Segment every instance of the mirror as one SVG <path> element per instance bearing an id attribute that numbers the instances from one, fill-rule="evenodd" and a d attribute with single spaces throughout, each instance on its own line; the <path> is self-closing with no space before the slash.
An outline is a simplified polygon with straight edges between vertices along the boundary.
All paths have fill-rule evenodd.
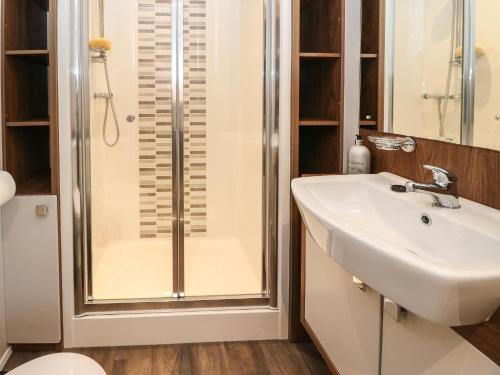
<path id="1" fill-rule="evenodd" d="M 500 1 L 494 0 L 386 0 L 386 81 L 385 85 L 386 119 L 386 131 L 401 134 L 500 150 L 500 41 L 498 37 L 497 26 L 500 13 Z"/>

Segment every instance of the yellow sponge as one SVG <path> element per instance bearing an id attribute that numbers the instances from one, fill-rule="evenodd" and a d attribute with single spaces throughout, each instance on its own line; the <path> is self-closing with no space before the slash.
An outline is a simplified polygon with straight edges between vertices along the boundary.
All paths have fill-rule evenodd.
<path id="1" fill-rule="evenodd" d="M 485 53 L 482 47 L 475 47 L 475 51 L 476 57 L 481 57 Z M 462 58 L 462 56 L 463 52 L 462 47 L 457 47 L 455 51 L 456 58 Z"/>
<path id="2" fill-rule="evenodd" d="M 89 48 L 92 50 L 103 50 L 107 51 L 111 50 L 112 46 L 111 40 L 104 38 L 94 38 L 96 39 L 91 39 L 89 42 Z"/>

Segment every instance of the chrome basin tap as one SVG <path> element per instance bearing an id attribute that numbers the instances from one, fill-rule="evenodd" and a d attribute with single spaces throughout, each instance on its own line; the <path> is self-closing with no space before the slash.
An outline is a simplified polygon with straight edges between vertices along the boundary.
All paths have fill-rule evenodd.
<path id="1" fill-rule="evenodd" d="M 433 205 L 437 207 L 456 209 L 461 208 L 458 195 L 458 179 L 455 174 L 445 169 L 429 165 L 424 165 L 423 167 L 432 172 L 434 181 L 432 184 L 420 183 L 410 181 L 405 184 L 406 190 L 408 192 L 419 192 L 429 194 L 433 199 Z"/>

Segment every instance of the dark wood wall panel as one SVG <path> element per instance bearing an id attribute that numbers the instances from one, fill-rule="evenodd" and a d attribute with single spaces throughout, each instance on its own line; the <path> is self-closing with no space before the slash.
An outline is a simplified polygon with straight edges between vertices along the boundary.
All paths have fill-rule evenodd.
<path id="1" fill-rule="evenodd" d="M 341 4 L 339 0 L 301 0 L 300 9 L 300 48 L 301 52 L 329 52 L 340 53 L 341 47 Z"/>
<path id="2" fill-rule="evenodd" d="M 307 60 L 302 59 L 300 67 L 300 109 L 299 111 L 300 119 L 329 120 L 340 121 L 340 108 L 341 94 L 340 89 L 342 76 L 341 75 L 341 59 Z"/>
<path id="3" fill-rule="evenodd" d="M 338 174 L 340 166 L 339 156 L 340 138 L 339 134 L 340 130 L 338 127 L 320 126 L 306 126 L 300 128 L 299 155 L 299 167 L 302 175 L 313 174 Z"/>
<path id="4" fill-rule="evenodd" d="M 378 97 L 379 77 L 378 73 L 379 69 L 379 63 L 378 59 L 361 59 L 361 85 L 362 89 L 360 93 L 360 121 L 366 120 L 367 116 L 369 116 L 371 120 L 376 122 L 379 120 L 378 111 L 379 104 Z"/>
<path id="5" fill-rule="evenodd" d="M 5 160 L 5 167 L 12 175 L 17 184 L 16 191 L 17 194 L 28 194 L 33 191 L 42 194 L 51 193 L 50 176 L 50 143 L 49 128 L 44 126 L 34 126 L 32 127 L 6 127 L 5 142 L 6 153 L 9 157 Z"/>
<path id="6" fill-rule="evenodd" d="M 362 0 L 362 32 L 361 49 L 361 53 L 368 54 L 372 53 L 376 54 L 379 53 L 379 27 L 380 15 L 379 13 L 381 8 L 380 0 Z"/>
<path id="7" fill-rule="evenodd" d="M 4 9 L 5 29 L 5 37 L 4 41 L 6 50 L 44 50 L 48 48 L 48 1 L 42 0 L 35 1 L 31 0 L 15 0 L 13 1 L 5 1 Z"/>
<path id="8" fill-rule="evenodd" d="M 5 80 L 5 91 L 7 95 L 4 100 L 5 104 L 4 116 L 6 122 L 24 121 L 36 119 L 49 119 L 49 77 L 48 66 L 26 58 L 19 57 L 7 56 L 4 63 L 5 75 L 9 78 Z"/>
<path id="9" fill-rule="evenodd" d="M 402 151 L 391 152 L 376 150 L 373 144 L 366 140 L 366 144 L 372 152 L 373 164 L 373 173 L 387 171 L 407 178 L 419 181 L 432 181 L 430 173 L 421 167 L 425 164 L 437 165 L 453 171 L 459 178 L 458 187 L 460 196 L 500 210 L 500 152 L 481 148 L 465 146 L 425 139 L 417 138 L 417 148 L 414 153 L 408 154 Z M 384 133 L 379 133 L 363 129 L 362 133 L 365 137 L 369 134 L 375 134 L 384 135 Z"/>
<path id="10" fill-rule="evenodd" d="M 362 129 L 361 134 L 365 137 L 365 142 L 372 154 L 372 172 L 377 173 L 385 171 L 393 173 L 406 178 L 418 181 L 432 181 L 431 175 L 421 167 L 425 164 L 431 164 L 451 170 L 458 176 L 458 187 L 460 196 L 500 210 L 500 152 L 486 149 L 459 145 L 432 140 L 416 138 L 418 147 L 414 153 L 408 154 L 401 151 L 394 152 L 377 150 L 367 139 L 367 135 L 391 135 Z M 500 366 L 500 310 L 499 309 L 488 322 L 480 324 L 455 328 L 456 331 Z"/>

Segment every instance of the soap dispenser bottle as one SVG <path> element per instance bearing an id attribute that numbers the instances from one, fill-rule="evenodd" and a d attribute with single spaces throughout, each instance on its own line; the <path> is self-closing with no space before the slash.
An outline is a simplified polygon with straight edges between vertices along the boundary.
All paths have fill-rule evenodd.
<path id="1" fill-rule="evenodd" d="M 363 140 L 361 136 L 357 135 L 355 139 L 355 144 L 349 149 L 348 156 L 347 170 L 348 174 L 369 174 L 371 170 L 371 155 L 369 149 L 363 145 Z"/>

